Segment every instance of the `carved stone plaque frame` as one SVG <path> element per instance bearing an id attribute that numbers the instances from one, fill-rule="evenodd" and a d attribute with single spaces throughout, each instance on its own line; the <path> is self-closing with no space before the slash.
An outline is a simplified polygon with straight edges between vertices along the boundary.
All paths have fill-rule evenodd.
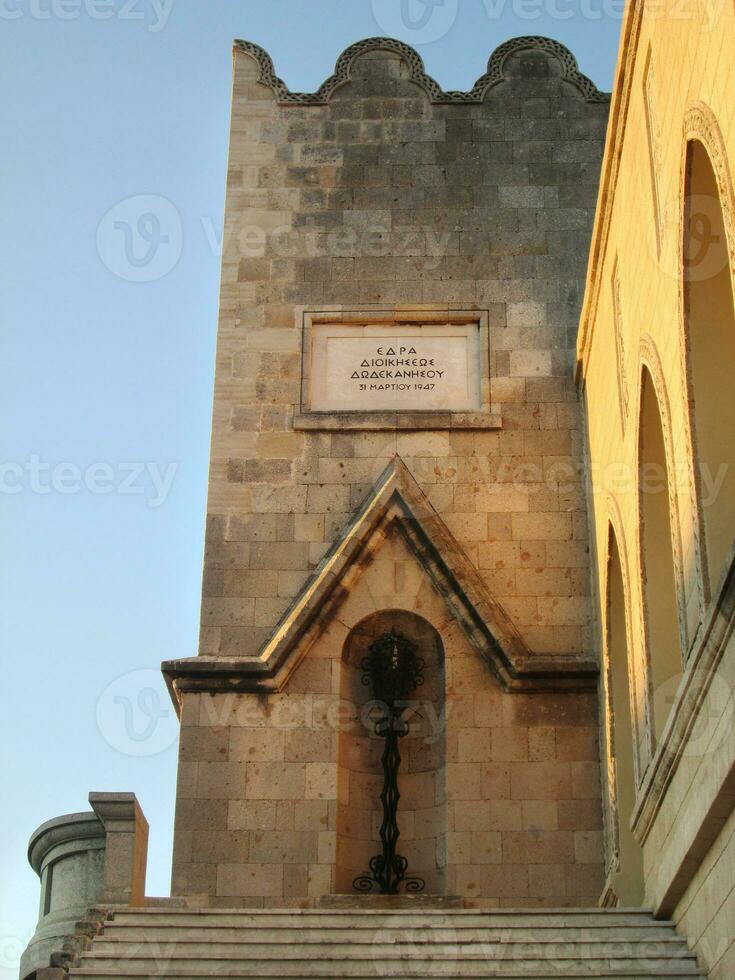
<path id="1" fill-rule="evenodd" d="M 293 423 L 296 429 L 338 430 L 351 429 L 481 429 L 501 427 L 499 415 L 491 410 L 488 317 L 487 311 L 458 311 L 431 308 L 347 311 L 304 311 L 303 320 L 301 403 Z"/>

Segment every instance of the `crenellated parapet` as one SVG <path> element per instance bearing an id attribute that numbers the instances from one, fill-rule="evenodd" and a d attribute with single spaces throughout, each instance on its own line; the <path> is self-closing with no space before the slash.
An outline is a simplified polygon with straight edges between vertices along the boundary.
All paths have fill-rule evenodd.
<path id="1" fill-rule="evenodd" d="M 497 47 L 489 58 L 487 70 L 469 91 L 445 91 L 426 71 L 423 60 L 416 50 L 402 41 L 386 37 L 367 38 L 349 46 L 338 58 L 334 71 L 314 93 L 292 92 L 276 73 L 272 59 L 266 50 L 251 41 L 235 40 L 235 48 L 252 56 L 260 66 L 260 82 L 270 87 L 282 104 L 325 105 L 337 89 L 351 81 L 353 67 L 358 58 L 370 52 L 385 51 L 399 55 L 408 68 L 410 80 L 425 92 L 433 104 L 482 104 L 489 90 L 507 80 L 506 63 L 510 56 L 528 51 L 542 52 L 557 62 L 561 79 L 576 88 L 586 102 L 608 102 L 611 95 L 600 91 L 588 77 L 581 73 L 576 59 L 566 46 L 548 37 L 531 35 L 512 38 Z"/>

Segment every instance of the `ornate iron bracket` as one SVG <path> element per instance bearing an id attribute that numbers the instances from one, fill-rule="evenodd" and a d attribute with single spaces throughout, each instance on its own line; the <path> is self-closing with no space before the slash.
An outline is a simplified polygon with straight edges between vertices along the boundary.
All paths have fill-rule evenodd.
<path id="1" fill-rule="evenodd" d="M 357 892 L 367 893 L 377 884 L 380 894 L 396 894 L 403 883 L 406 892 L 420 892 L 425 886 L 424 880 L 416 876 L 407 876 L 407 858 L 397 853 L 396 847 L 400 833 L 397 821 L 397 814 L 399 799 L 398 776 L 401 760 L 398 741 L 409 732 L 409 723 L 403 716 L 409 695 L 423 683 L 424 660 L 418 656 L 414 645 L 404 637 L 392 630 L 375 640 L 369 648 L 370 653 L 361 663 L 364 685 L 371 687 L 373 695 L 380 706 L 381 712 L 375 723 L 375 733 L 386 741 L 381 760 L 384 779 L 380 797 L 383 809 L 383 821 L 379 831 L 383 850 L 369 860 L 369 872 L 354 878 L 353 886 Z"/>

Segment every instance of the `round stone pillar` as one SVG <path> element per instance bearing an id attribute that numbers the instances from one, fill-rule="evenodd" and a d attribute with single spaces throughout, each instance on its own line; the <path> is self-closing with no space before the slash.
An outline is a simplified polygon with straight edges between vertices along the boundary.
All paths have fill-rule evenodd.
<path id="1" fill-rule="evenodd" d="M 76 922 L 85 917 L 88 909 L 103 898 L 106 832 L 103 822 L 94 812 L 88 811 L 61 816 L 44 823 L 33 833 L 29 842 L 28 859 L 41 881 L 41 892 L 39 914 L 36 930 L 21 959 L 20 980 L 24 980 L 38 968 L 48 967 L 51 954 L 61 950 L 65 937 L 74 935 Z"/>

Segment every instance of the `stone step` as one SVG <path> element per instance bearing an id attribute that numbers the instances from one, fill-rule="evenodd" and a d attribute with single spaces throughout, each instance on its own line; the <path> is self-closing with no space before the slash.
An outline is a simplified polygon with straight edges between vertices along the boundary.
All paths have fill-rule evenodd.
<path id="1" fill-rule="evenodd" d="M 546 910 L 539 913 L 525 911 L 508 914 L 500 911 L 445 910 L 413 912 L 381 910 L 360 912 L 335 910 L 245 910 L 167 911 L 149 910 L 114 911 L 115 922 L 139 926 L 208 926 L 255 927 L 269 925 L 275 928 L 291 925 L 299 928 L 322 927 L 327 921 L 332 929 L 338 926 L 348 928 L 380 921 L 382 927 L 393 923 L 398 928 L 427 928 L 438 922 L 455 927 L 460 925 L 478 928 L 499 928 L 508 925 L 535 928 L 540 926 L 604 928 L 610 925 L 625 926 L 655 927 L 662 925 L 649 914 L 632 911 L 610 915 L 605 911 L 588 911 L 571 913 L 567 910 Z"/>
<path id="2" fill-rule="evenodd" d="M 308 944 L 269 942 L 240 942 L 154 941 L 147 937 L 141 940 L 124 942 L 102 939 L 95 941 L 94 956 L 104 958 L 198 959 L 212 956 L 219 960 L 236 959 L 246 956 L 255 959 L 292 959 L 315 958 L 332 959 L 348 957 L 358 959 L 413 955 L 420 959 L 458 958 L 575 960 L 610 959 L 694 959 L 684 943 L 660 943 L 560 942 L 548 944 L 495 942 L 483 939 L 472 943 L 426 943 L 418 938 L 390 942 L 376 941 L 324 942 Z"/>
<path id="3" fill-rule="evenodd" d="M 664 980 L 684 977 L 701 980 L 696 959 L 670 924 L 654 920 L 651 914 L 640 910 L 468 910 L 464 909 L 338 910 L 202 910 L 157 908 L 149 910 L 115 909 L 77 968 L 70 971 L 69 980 L 86 978 L 207 980 L 218 977 L 302 980 L 401 978 L 489 978 L 559 980 L 586 977 L 613 980 Z"/>
<path id="4" fill-rule="evenodd" d="M 426 916 L 447 915 L 455 917 L 478 915 L 491 915 L 514 918 L 520 916 L 535 917 L 553 915 L 576 917 L 602 916 L 606 918 L 632 917 L 651 919 L 652 909 L 639 907 L 614 907 L 610 908 L 588 907 L 481 907 L 451 908 L 437 907 L 397 908 L 379 907 L 368 904 L 370 896 L 365 899 L 365 908 L 272 907 L 268 908 L 250 907 L 205 907 L 197 908 L 176 906 L 170 907 L 160 905 L 149 907 L 114 906 L 112 910 L 116 916 L 142 915 L 152 917 L 170 914 L 175 916 L 189 914 L 201 916 L 218 916 L 232 914 L 246 914 L 257 916 L 283 915 L 305 917 L 362 917 L 374 915 L 395 915 L 400 917 L 415 914 Z"/>
<path id="5" fill-rule="evenodd" d="M 318 916 L 386 914 L 406 915 L 417 911 L 423 915 L 446 914 L 455 916 L 483 914 L 494 914 L 504 916 L 526 915 L 531 916 L 543 916 L 548 914 L 579 915 L 602 915 L 612 918 L 623 915 L 633 915 L 650 919 L 653 913 L 651 908 L 636 906 L 621 906 L 605 908 L 594 906 L 516 906 L 512 907 L 470 906 L 460 908 L 428 905 L 395 907 L 377 906 L 370 901 L 381 896 L 368 895 L 363 897 L 363 905 L 349 907 L 331 906 L 327 907 L 299 906 L 294 907 L 276 906 L 267 908 L 238 906 L 218 907 L 210 906 L 194 907 L 189 904 L 181 904 L 178 899 L 165 900 L 157 899 L 155 905 L 133 906 L 120 905 L 112 906 L 93 906 L 98 909 L 112 911 L 116 915 L 144 914 L 150 916 L 170 913 L 175 915 L 189 913 L 214 916 L 236 912 L 260 915 L 284 914 L 298 916 Z M 162 904 L 170 900 L 171 905 Z"/>
<path id="6" fill-rule="evenodd" d="M 628 942 L 637 943 L 660 942 L 676 945 L 685 943 L 669 926 L 656 924 L 643 926 L 567 927 L 539 926 L 535 928 L 515 927 L 508 923 L 501 927 L 481 928 L 454 924 L 417 927 L 400 927 L 358 923 L 350 926 L 314 926 L 307 928 L 291 925 L 274 928 L 269 926 L 249 927 L 219 926 L 150 926 L 145 929 L 113 920 L 105 924 L 105 938 L 114 941 L 137 941 L 144 936 L 147 941 L 172 941 L 314 943 L 344 941 L 348 935 L 351 941 L 370 942 L 377 936 L 387 942 L 410 937 L 410 941 L 435 942 L 471 942 L 480 941 L 503 942 Z"/>
<path id="7" fill-rule="evenodd" d="M 327 977 L 344 977 L 374 980 L 378 977 L 396 976 L 421 980 L 428 977 L 472 977 L 480 980 L 499 977 L 509 980 L 513 978 L 533 978 L 537 980 L 577 980 L 581 977 L 603 978 L 610 980 L 677 980 L 684 977 L 702 980 L 702 975 L 695 969 L 655 965 L 650 969 L 637 965 L 629 967 L 601 967 L 591 964 L 565 965 L 563 971 L 547 963 L 535 969 L 529 968 L 519 969 L 517 964 L 481 964 L 476 970 L 473 964 L 450 964 L 437 971 L 433 965 L 396 960 L 397 961 L 366 965 L 346 963 L 336 964 L 335 971 L 325 970 L 322 964 L 296 963 L 293 969 L 274 963 L 272 970 L 263 970 L 260 963 L 247 963 L 239 967 L 230 964 L 226 969 L 216 964 L 205 971 L 185 968 L 178 964 L 174 966 L 127 964 L 121 970 L 111 966 L 95 966 L 72 970 L 69 979 L 85 977 L 99 980 L 112 976 L 120 980 L 138 980 L 142 977 L 165 977 L 183 980 L 211 980 L 212 976 L 239 978 L 268 978 L 272 980 L 312 980 Z"/>

